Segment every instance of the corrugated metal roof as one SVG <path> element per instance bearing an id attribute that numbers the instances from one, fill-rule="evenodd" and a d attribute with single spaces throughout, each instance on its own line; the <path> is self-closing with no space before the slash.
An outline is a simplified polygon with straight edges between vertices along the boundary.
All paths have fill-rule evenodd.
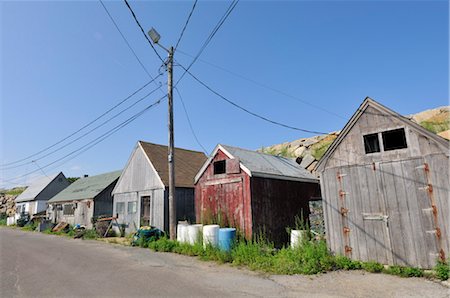
<path id="1" fill-rule="evenodd" d="M 188 150 L 179 148 L 175 148 L 174 156 L 175 162 L 175 187 L 183 187 L 194 188 L 194 177 L 207 159 L 204 153 L 196 151 Z M 139 141 L 145 153 L 155 168 L 162 181 L 165 186 L 169 186 L 168 167 L 168 147 L 166 146 Z"/>
<path id="2" fill-rule="evenodd" d="M 91 199 L 98 195 L 102 191 L 112 183 L 120 177 L 122 171 L 116 171 L 112 172 L 103 174 L 79 179 L 74 182 L 65 189 L 49 200 L 48 203 L 60 202 L 78 200 L 87 199 Z"/>
<path id="3" fill-rule="evenodd" d="M 259 177 L 277 178 L 281 179 L 292 180 L 319 181 L 313 175 L 303 168 L 293 159 L 271 155 L 259 152 L 225 145 L 219 145 L 231 154 L 235 158 L 239 158 L 241 164 L 250 171 L 252 176 Z"/>
<path id="4" fill-rule="evenodd" d="M 33 182 L 30 186 L 27 187 L 24 192 L 21 193 L 15 200 L 15 202 L 19 202 L 32 201 L 61 173 L 59 173 L 47 177 L 47 176 L 42 177 Z"/>

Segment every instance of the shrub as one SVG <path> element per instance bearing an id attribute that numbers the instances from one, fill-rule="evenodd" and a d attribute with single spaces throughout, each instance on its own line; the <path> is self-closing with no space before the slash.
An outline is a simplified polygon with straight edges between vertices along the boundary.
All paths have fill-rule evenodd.
<path id="1" fill-rule="evenodd" d="M 98 235 L 95 229 L 86 229 L 82 237 L 84 239 L 95 239 L 99 236 Z"/>
<path id="2" fill-rule="evenodd" d="M 449 261 L 446 262 L 442 261 L 438 261 L 438 262 L 435 267 L 434 270 L 437 278 L 444 281 L 449 279 L 450 271 L 450 266 Z"/>
<path id="3" fill-rule="evenodd" d="M 362 264 L 362 268 L 367 271 L 373 273 L 379 273 L 383 271 L 384 267 L 385 266 L 381 264 L 373 261 L 368 261 L 370 262 L 363 262 Z"/>
<path id="4" fill-rule="evenodd" d="M 166 237 L 163 237 L 155 241 L 149 241 L 147 245 L 148 245 L 148 247 L 156 251 L 165 252 L 172 252 L 178 244 L 178 242 L 171 240 Z"/>
<path id="5" fill-rule="evenodd" d="M 335 267 L 336 269 L 351 270 L 357 270 L 362 268 L 362 263 L 359 261 L 355 261 L 350 259 L 350 258 L 343 256 L 337 255 L 334 260 L 335 262 Z"/>

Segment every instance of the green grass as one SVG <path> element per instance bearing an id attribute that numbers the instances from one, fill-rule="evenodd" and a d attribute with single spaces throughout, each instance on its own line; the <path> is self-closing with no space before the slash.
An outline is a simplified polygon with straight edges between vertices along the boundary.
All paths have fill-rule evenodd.
<path id="1" fill-rule="evenodd" d="M 390 266 L 386 269 L 383 270 L 383 272 L 388 274 L 395 275 L 402 277 L 423 277 L 424 275 L 424 270 L 419 268 L 398 266 L 394 265 L 395 266 Z"/>
<path id="2" fill-rule="evenodd" d="M 443 122 L 429 121 L 424 121 L 420 122 L 420 125 L 426 129 L 432 132 L 437 134 L 437 133 L 448 130 L 450 129 L 450 120 L 448 120 Z"/>
<path id="3" fill-rule="evenodd" d="M 311 154 L 316 160 L 320 160 L 323 156 L 327 150 L 336 138 L 338 136 L 333 135 L 329 135 L 324 138 L 311 146 Z"/>
<path id="4" fill-rule="evenodd" d="M 205 261 L 215 261 L 219 263 L 230 263 L 236 266 L 245 266 L 251 270 L 274 274 L 281 274 L 285 275 L 300 274 L 309 275 L 327 272 L 335 270 L 363 270 L 373 273 L 383 273 L 405 277 L 421 277 L 425 276 L 424 270 L 419 268 L 392 266 L 386 268 L 381 264 L 373 261 L 365 262 L 355 261 L 343 256 L 333 256 L 329 251 L 326 245 L 325 241 L 305 240 L 300 246 L 293 249 L 288 247 L 284 247 L 280 249 L 275 249 L 272 243 L 265 241 L 263 237 L 249 241 L 240 239 L 235 244 L 230 252 L 225 252 L 210 246 L 205 247 L 200 243 L 192 245 L 170 240 L 164 237 L 157 240 L 150 241 L 140 246 L 161 252 L 171 252 L 191 256 L 196 256 Z M 449 265 L 440 262 L 435 268 L 436 276 L 443 280 L 448 279 L 449 271 Z"/>
<path id="5" fill-rule="evenodd" d="M 16 187 L 18 188 L 14 188 L 7 191 L 4 193 L 7 195 L 15 196 L 20 194 L 27 188 L 25 187 Z"/>
<path id="6" fill-rule="evenodd" d="M 87 229 L 83 235 L 82 238 L 85 239 L 97 239 L 98 237 L 98 235 L 95 229 Z"/>

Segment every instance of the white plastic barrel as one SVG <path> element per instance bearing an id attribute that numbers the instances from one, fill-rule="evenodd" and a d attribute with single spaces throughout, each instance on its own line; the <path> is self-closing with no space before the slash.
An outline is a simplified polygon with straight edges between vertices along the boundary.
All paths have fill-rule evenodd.
<path id="1" fill-rule="evenodd" d="M 212 245 L 213 247 L 217 247 L 218 245 L 218 234 L 220 226 L 218 225 L 205 225 L 203 228 L 203 244 L 205 248 L 208 245 Z"/>
<path id="2" fill-rule="evenodd" d="M 291 230 L 291 248 L 295 248 L 299 246 L 304 239 L 305 239 L 307 235 L 307 231 L 305 230 Z"/>
<path id="3" fill-rule="evenodd" d="M 187 241 L 188 243 L 193 245 L 199 241 L 201 239 L 199 239 L 203 226 L 202 224 L 192 224 L 194 225 L 189 225 L 187 228 Z"/>
<path id="4" fill-rule="evenodd" d="M 177 226 L 177 241 L 181 243 L 183 243 L 187 241 L 186 237 L 188 225 L 187 223 L 179 223 Z"/>

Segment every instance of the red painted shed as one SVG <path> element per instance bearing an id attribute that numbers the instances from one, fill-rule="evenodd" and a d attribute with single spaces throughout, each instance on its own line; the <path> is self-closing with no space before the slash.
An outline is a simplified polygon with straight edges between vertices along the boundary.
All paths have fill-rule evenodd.
<path id="1" fill-rule="evenodd" d="M 291 159 L 219 144 L 205 163 L 195 178 L 195 205 L 197 222 L 205 223 L 218 222 L 225 226 L 235 227 L 244 234 L 248 240 L 263 230 L 267 238 L 278 245 L 288 242 L 286 227 L 293 227 L 295 223 L 295 216 L 303 215 L 304 220 L 308 218 L 309 212 L 309 199 L 320 196 L 319 180 Z"/>

